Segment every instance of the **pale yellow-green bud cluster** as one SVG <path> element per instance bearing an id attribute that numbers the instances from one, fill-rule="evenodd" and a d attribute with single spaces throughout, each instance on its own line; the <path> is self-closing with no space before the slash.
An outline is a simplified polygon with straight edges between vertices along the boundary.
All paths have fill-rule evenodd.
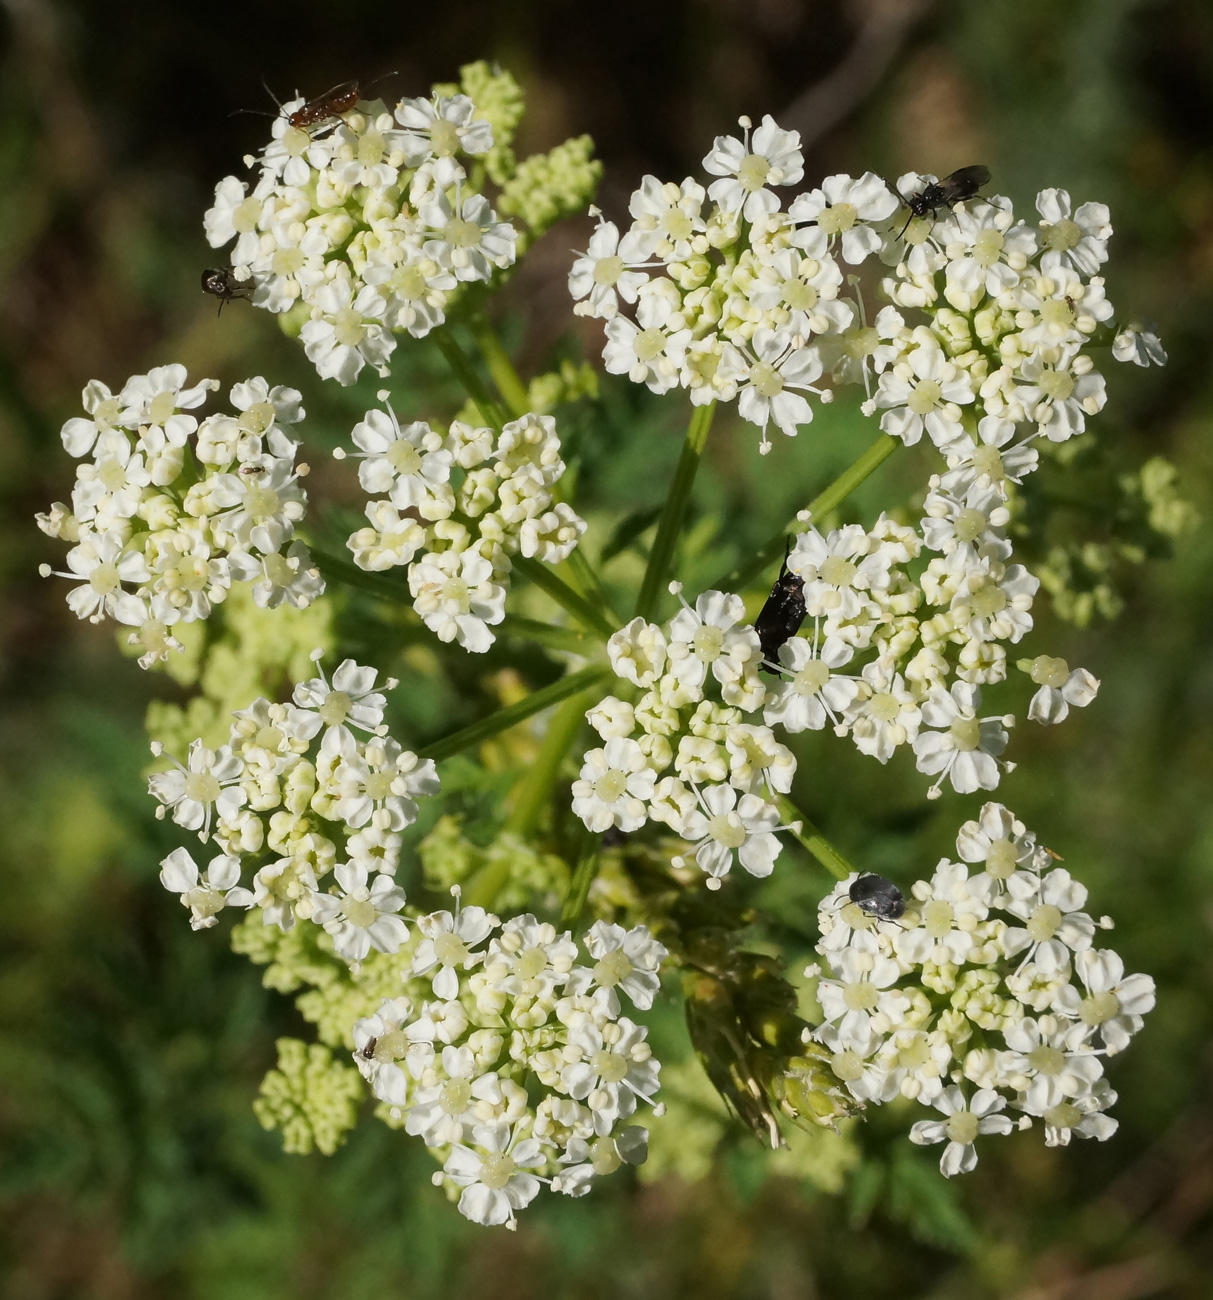
<path id="1" fill-rule="evenodd" d="M 514 834 L 503 832 L 485 847 L 476 846 L 464 836 L 458 819 L 448 815 L 440 818 L 418 849 L 427 888 L 437 892 L 446 892 L 453 886 L 491 880 L 496 884 L 495 906 L 512 911 L 535 905 L 554 911 L 567 892 L 570 873 L 568 865 L 556 855 L 541 852 Z"/>
<path id="2" fill-rule="evenodd" d="M 328 1047 L 283 1037 L 277 1041 L 278 1068 L 267 1073 L 253 1109 L 263 1128 L 282 1132 L 284 1150 L 291 1154 L 308 1154 L 314 1149 L 330 1155 L 341 1146 L 357 1119 L 357 1108 L 364 1091 L 360 1076 L 353 1067 L 334 1060 Z"/>
<path id="3" fill-rule="evenodd" d="M 546 154 L 532 155 L 519 164 L 516 172 L 503 186 L 499 209 L 504 215 L 520 217 L 529 233 L 519 232 L 518 252 L 563 218 L 583 211 L 593 198 L 602 174 L 602 163 L 593 158 L 593 141 L 589 134 L 567 140 Z"/>

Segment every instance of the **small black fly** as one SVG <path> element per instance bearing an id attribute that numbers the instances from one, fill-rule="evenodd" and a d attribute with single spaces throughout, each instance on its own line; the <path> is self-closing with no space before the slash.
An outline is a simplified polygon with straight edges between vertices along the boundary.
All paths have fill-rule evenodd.
<path id="1" fill-rule="evenodd" d="M 897 921 L 905 912 L 905 902 L 903 894 L 895 884 L 880 875 L 870 873 L 859 876 L 851 885 L 848 892 L 851 901 L 868 914 L 883 920 Z"/>
<path id="2" fill-rule="evenodd" d="M 371 1037 L 363 1047 L 360 1054 L 367 1061 L 374 1059 L 376 1049 L 378 1041 L 378 1037 Z"/>
<path id="3" fill-rule="evenodd" d="M 992 175 L 984 165 L 973 165 L 958 169 L 940 181 L 928 183 L 921 192 L 905 200 L 909 210 L 909 215 L 901 233 L 903 237 L 911 220 L 926 217 L 929 213 L 933 220 L 941 208 L 949 208 L 960 202 L 973 198 L 981 187 L 989 183 Z"/>
<path id="4" fill-rule="evenodd" d="M 201 287 L 204 292 L 219 299 L 219 311 L 220 315 L 224 305 L 237 299 L 249 299 L 252 295 L 255 285 L 252 278 L 239 280 L 231 268 L 212 268 L 203 271 L 201 277 Z"/>
<path id="5" fill-rule="evenodd" d="M 789 538 L 780 572 L 754 625 L 759 637 L 763 661 L 762 672 L 775 673 L 775 669 L 766 665 L 778 663 L 778 653 L 781 647 L 798 632 L 806 616 L 803 578 L 788 570 L 787 559 L 792 544 Z"/>

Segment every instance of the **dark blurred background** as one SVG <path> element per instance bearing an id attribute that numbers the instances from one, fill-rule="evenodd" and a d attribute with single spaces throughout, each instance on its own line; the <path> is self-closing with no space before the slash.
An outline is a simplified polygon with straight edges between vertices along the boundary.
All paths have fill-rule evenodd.
<path id="1" fill-rule="evenodd" d="M 294 345 L 241 303 L 217 316 L 196 282 L 211 261 L 200 222 L 215 183 L 266 138 L 271 98 L 396 71 L 384 94 L 419 94 L 480 56 L 508 65 L 529 93 L 519 155 L 589 131 L 607 168 L 599 202 L 614 217 L 645 170 L 673 179 L 696 172 L 712 136 L 765 111 L 803 132 L 808 180 L 839 170 L 944 172 L 980 160 L 1030 220 L 1035 191 L 1054 184 L 1113 207 L 1109 295 L 1124 312 L 1157 324 L 1172 357 L 1165 372 L 1116 372 L 1099 430 L 1128 468 L 1158 453 L 1178 464 L 1180 490 L 1209 518 L 1213 399 L 1213 8 L 1204 0 L 726 0 L 413 4 L 1 0 L 0 18 L 0 698 L 0 1293 L 10 1300 L 411 1296 L 928 1297 L 1093 1300 L 1208 1296 L 1213 1288 L 1213 1115 L 1209 1114 L 1213 968 L 1212 546 L 1206 526 L 1124 578 L 1125 610 L 1117 622 L 1076 630 L 1040 612 L 1049 650 L 1090 666 L 1105 683 L 1098 704 L 1056 731 L 1038 734 L 1003 795 L 1092 888 L 1092 911 L 1117 915 L 1116 948 L 1159 981 L 1161 1003 L 1127 1057 L 1111 1067 L 1123 1127 L 1114 1142 L 1046 1152 L 1037 1132 L 983 1153 L 979 1170 L 923 1217 L 912 1180 L 895 1177 L 905 1137 L 874 1132 L 865 1173 L 834 1196 L 788 1177 L 765 1177 L 739 1134 L 704 1180 L 611 1185 L 587 1199 L 529 1212 L 517 1236 L 467 1225 L 429 1187 L 426 1153 L 369 1120 L 334 1159 L 286 1157 L 248 1109 L 278 1034 L 300 1023 L 214 931 L 195 937 L 156 881 L 157 839 L 140 781 L 146 701 L 174 688 L 118 656 L 112 631 L 77 623 L 35 566 L 61 550 L 34 530 L 32 513 L 68 493 L 72 468 L 56 436 L 92 376 L 110 383 L 170 359 L 229 382 L 254 371 L 316 387 Z M 814 778 L 820 818 L 850 853 L 909 880 L 928 871 L 976 800 L 875 833 L 884 773 L 847 760 Z M 534 372 L 571 321 L 562 278 L 586 228 L 561 227 L 537 246 L 509 291 L 507 327 L 525 369 Z M 719 493 L 730 464 L 721 458 L 703 490 Z"/>

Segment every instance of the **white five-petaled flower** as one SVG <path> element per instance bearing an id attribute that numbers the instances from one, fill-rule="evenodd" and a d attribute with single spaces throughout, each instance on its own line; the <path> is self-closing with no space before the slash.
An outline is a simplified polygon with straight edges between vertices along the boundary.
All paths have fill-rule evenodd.
<path id="1" fill-rule="evenodd" d="M 1042 655 L 1032 660 L 1029 667 L 1029 675 L 1039 688 L 1029 704 L 1028 719 L 1047 725 L 1065 721 L 1071 707 L 1085 707 L 1096 697 L 1100 682 L 1088 670 L 1081 668 L 1071 669 L 1064 659 Z"/>
<path id="2" fill-rule="evenodd" d="M 789 216 L 797 223 L 814 222 L 819 230 L 831 239 L 841 236 L 841 253 L 847 263 L 857 265 L 881 248 L 881 238 L 869 223 L 886 221 L 897 210 L 901 202 L 882 178 L 870 171 L 857 178 L 839 174 L 825 178 L 820 187 L 797 196 L 789 208 Z"/>
<path id="3" fill-rule="evenodd" d="M 689 809 L 683 819 L 680 834 L 693 844 L 690 855 L 707 876 L 707 888 L 716 890 L 736 859 L 749 874 L 759 877 L 769 876 L 782 846 L 775 833 L 781 829 L 778 809 L 755 793 L 741 793 L 731 785 L 715 784 L 696 791 L 699 806 Z"/>
<path id="4" fill-rule="evenodd" d="M 921 438 L 924 430 L 937 445 L 945 445 L 959 433 L 960 406 L 975 401 L 968 372 L 957 367 L 937 344 L 923 342 L 914 347 L 897 363 L 882 373 L 873 403 L 876 409 L 885 409 L 880 421 L 882 431 L 900 439 L 908 445 L 915 445 Z"/>
<path id="5" fill-rule="evenodd" d="M 486 1225 L 516 1226 L 515 1211 L 528 1205 L 539 1192 L 540 1180 L 527 1170 L 544 1164 L 545 1158 L 538 1140 L 531 1138 L 519 1140 L 506 1121 L 475 1126 L 472 1136 L 478 1150 L 459 1144 L 454 1146 L 443 1167 L 443 1172 L 434 1176 L 440 1182 L 444 1176 L 463 1189 L 458 1204 L 459 1212 L 472 1221 Z"/>
<path id="6" fill-rule="evenodd" d="M 366 493 L 389 495 L 394 506 L 401 510 L 416 508 L 423 518 L 431 520 L 447 517 L 454 507 L 454 497 L 449 485 L 453 457 L 441 435 L 432 430 L 428 423 L 419 420 L 402 427 L 390 406 L 383 410 L 369 410 L 351 432 L 351 438 L 360 450 L 352 455 L 361 461 L 358 468 L 359 480 Z M 347 454 L 338 448 L 338 459 Z"/>
<path id="7" fill-rule="evenodd" d="M 190 744 L 185 765 L 168 755 L 174 767 L 148 777 L 148 791 L 161 803 L 156 816 L 161 817 L 171 808 L 173 821 L 187 829 L 197 831 L 204 842 L 209 838 L 212 817 L 215 813 L 222 819 L 230 819 L 246 801 L 246 794 L 239 783 L 244 770 L 244 762 L 225 745 L 214 751 L 206 747 L 199 738 Z M 167 756 L 162 744 L 153 741 L 152 752 L 155 757 Z"/>
<path id="8" fill-rule="evenodd" d="M 1083 275 L 1093 276 L 1107 259 L 1107 242 L 1112 233 L 1108 207 L 1102 203 L 1086 202 L 1071 214 L 1071 200 L 1067 191 L 1049 187 L 1037 195 L 1036 207 L 1041 217 L 1041 243 L 1044 250 L 1043 264 L 1046 268 L 1051 260 L 1072 266 Z"/>
<path id="9" fill-rule="evenodd" d="M 493 564 L 475 549 L 461 551 L 428 552 L 422 560 L 414 562 L 409 571 L 409 584 L 416 612 L 442 642 L 457 641 L 471 653 L 484 653 L 495 639 L 488 627 L 504 620 L 506 587 L 494 581 Z"/>
<path id="10" fill-rule="evenodd" d="M 570 294 L 577 301 L 576 314 L 609 319 L 619 312 L 619 299 L 628 304 L 634 304 L 641 287 L 650 277 L 621 254 L 619 232 L 616 224 L 600 219 L 584 254 L 579 255 L 571 268 L 568 281 Z"/>
<path id="11" fill-rule="evenodd" d="M 730 136 L 718 136 L 703 163 L 705 171 L 722 178 L 709 186 L 708 195 L 725 211 L 742 217 L 749 222 L 755 222 L 776 211 L 779 201 L 767 185 L 793 185 L 803 177 L 803 161 L 799 132 L 780 129 L 768 113 L 751 136 L 750 121 L 742 117 L 743 139 Z"/>
<path id="12" fill-rule="evenodd" d="M 745 380 L 739 387 L 738 413 L 763 431 L 759 451 L 767 454 L 771 446 L 767 433 L 768 424 L 774 423 L 785 436 L 795 436 L 799 426 L 812 421 L 812 408 L 802 393 L 811 391 L 827 402 L 829 390 L 815 388 L 814 383 L 822 374 L 821 356 L 815 347 L 799 345 L 799 340 L 769 329 L 756 331 L 751 341 L 754 357 Z"/>
<path id="13" fill-rule="evenodd" d="M 99 622 L 108 616 L 123 624 L 137 627 L 148 618 L 147 605 L 141 597 L 124 589 L 123 583 L 143 583 L 150 579 L 144 554 L 138 550 L 125 550 L 120 533 L 90 533 L 83 535 L 80 542 L 69 551 L 66 559 L 68 571 L 56 571 L 44 564 L 38 569 L 42 576 L 63 576 L 80 583 L 69 592 L 66 602 L 78 618 Z"/>
<path id="14" fill-rule="evenodd" d="M 1085 998 L 1071 983 L 1064 986 L 1058 1003 L 1061 1013 L 1073 1017 L 1101 1038 L 1108 1056 L 1124 1050 L 1133 1035 L 1141 1029 L 1144 1015 L 1154 1008 L 1156 995 L 1154 979 L 1144 974 L 1125 975 L 1123 959 L 1113 951 L 1087 948 L 1076 952 L 1073 959 L 1074 969 L 1086 990 Z"/>
<path id="15" fill-rule="evenodd" d="M 1040 876 L 1030 873 L 1017 873 L 1006 882 L 1010 897 L 1003 905 L 1006 911 L 1022 921 L 1024 925 L 1008 927 L 1002 940 L 1008 957 L 1024 952 L 1023 962 L 1033 961 L 1046 972 L 1060 969 L 1070 963 L 1071 954 L 1090 948 L 1096 924 L 1082 909 L 1087 900 L 1087 890 L 1063 868 L 1055 868 Z"/>
<path id="16" fill-rule="evenodd" d="M 322 727 L 326 728 L 322 746 L 323 753 L 349 752 L 354 746 L 353 728 L 374 735 L 381 734 L 386 698 L 376 687 L 377 672 L 373 667 L 359 665 L 352 659 L 345 659 L 333 673 L 331 686 L 319 664 L 324 652 L 318 649 L 309 656 L 318 666 L 319 676 L 296 686 L 292 698 L 301 711 L 300 725 L 310 740 Z M 383 689 L 390 690 L 398 683 L 389 677 L 383 684 Z"/>
<path id="17" fill-rule="evenodd" d="M 239 886 L 240 872 L 240 859 L 223 854 L 213 857 L 205 870 L 200 873 L 195 861 L 184 847 L 180 847 L 167 856 L 161 863 L 160 879 L 165 888 L 180 895 L 182 904 L 191 910 L 191 929 L 197 930 L 214 926 L 217 922 L 217 913 L 226 906 L 249 907 L 253 901 L 253 893 Z"/>
<path id="18" fill-rule="evenodd" d="M 921 706 L 922 720 L 926 727 L 938 730 L 922 730 L 913 741 L 918 770 L 930 775 L 939 774 L 929 795 L 936 796 L 944 779 L 949 779 L 956 792 L 969 793 L 978 789 L 993 789 L 998 785 L 1000 774 L 997 758 L 1005 749 L 1008 739 L 1003 717 L 977 718 L 981 702 L 981 687 L 963 681 L 954 683 L 950 691 L 935 686 Z"/>
<path id="19" fill-rule="evenodd" d="M 396 952 L 407 937 L 408 929 L 404 920 L 395 914 L 405 905 L 405 892 L 387 874 L 377 874 L 368 886 L 368 869 L 364 862 L 337 863 L 333 873 L 341 892 L 337 894 L 314 891 L 312 897 L 312 920 L 333 937 L 335 951 L 349 962 L 358 962 L 365 958 L 372 947 L 381 952 Z"/>
<path id="20" fill-rule="evenodd" d="M 833 725 L 840 725 L 840 716 L 854 700 L 859 688 L 855 679 L 837 672 L 852 658 L 853 649 L 838 637 L 826 637 L 818 650 L 817 639 L 793 637 L 779 648 L 779 665 L 785 674 L 777 686 L 768 689 L 763 708 L 763 720 L 770 725 L 780 724 L 790 733 L 823 729 L 827 720 Z"/>
<path id="21" fill-rule="evenodd" d="M 1006 1099 L 989 1088 L 978 1089 L 967 1103 L 959 1086 L 953 1086 L 944 1090 L 933 1104 L 949 1118 L 941 1121 L 918 1121 L 910 1130 L 910 1140 L 920 1145 L 948 1142 L 939 1163 L 941 1172 L 947 1177 L 971 1171 L 977 1165 L 977 1155 L 974 1143 L 977 1136 L 989 1134 L 1010 1134 L 1016 1126 L 1009 1117 L 997 1113 L 1005 1109 Z"/>
<path id="22" fill-rule="evenodd" d="M 660 987 L 659 967 L 669 951 L 652 936 L 647 927 L 639 925 L 627 930 L 622 927 L 599 920 L 588 931 L 583 941 L 587 950 L 597 960 L 592 972 L 594 982 L 608 994 L 606 1001 L 608 1013 L 616 1017 L 620 1012 L 615 988 L 621 989 L 638 1009 L 649 1010 Z"/>
<path id="23" fill-rule="evenodd" d="M 572 786 L 572 809 L 593 833 L 602 833 L 614 826 L 626 832 L 637 830 L 648 818 L 645 802 L 653 793 L 656 777 L 638 743 L 632 739 L 612 738 L 605 747 L 587 751 L 579 778 Z"/>
<path id="24" fill-rule="evenodd" d="M 414 955 L 412 973 L 419 976 L 427 975 L 437 967 L 437 971 L 432 977 L 432 988 L 438 997 L 450 1002 L 457 997 L 459 989 L 459 970 L 470 970 L 482 961 L 485 953 L 477 948 L 497 927 L 497 919 L 479 906 L 457 908 L 456 913 L 438 911 L 418 919 L 417 925 L 422 937 Z"/>

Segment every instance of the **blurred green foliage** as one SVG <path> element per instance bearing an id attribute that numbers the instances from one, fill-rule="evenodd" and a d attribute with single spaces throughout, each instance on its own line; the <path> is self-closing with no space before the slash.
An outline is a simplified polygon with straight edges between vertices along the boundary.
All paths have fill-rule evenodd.
<path id="1" fill-rule="evenodd" d="M 977 1173 L 954 1186 L 904 1137 L 909 1113 L 889 1106 L 841 1139 L 808 1134 L 772 1163 L 723 1109 L 687 1050 L 676 994 L 652 1020 L 677 1122 L 639 1181 L 620 1173 L 585 1200 L 537 1205 L 514 1238 L 464 1223 L 429 1185 L 430 1159 L 403 1135 L 365 1121 L 334 1157 L 286 1155 L 251 1110 L 279 1040 L 311 1036 L 306 1020 L 213 931 L 195 936 L 155 869 L 176 840 L 143 793 L 148 700 L 184 706 L 190 691 L 121 657 L 111 632 L 77 624 L 35 565 L 58 558 L 31 521 L 70 479 L 56 433 L 91 376 L 112 382 L 170 358 L 230 382 L 257 370 L 307 393 L 314 497 L 332 503 L 318 542 L 339 554 L 358 495 L 325 455 L 372 400 L 373 380 L 347 392 L 317 385 L 298 351 L 261 314 L 200 300 L 201 216 L 211 185 L 263 137 L 265 122 L 227 114 L 265 102 L 259 83 L 313 89 L 394 67 L 410 94 L 480 55 L 509 63 L 529 90 L 521 153 L 589 131 L 607 167 L 600 203 L 616 216 L 643 170 L 681 176 L 740 112 L 776 114 L 830 75 L 801 129 L 812 140 L 806 170 L 946 170 L 981 159 L 1023 210 L 1046 184 L 1111 203 L 1115 229 L 1109 296 L 1157 326 L 1172 356 L 1165 371 L 1115 370 L 1097 431 L 1111 483 L 1161 454 L 1177 465 L 1179 493 L 1213 520 L 1213 11 L 1201 0 L 989 0 L 986 4 L 701 0 L 611 7 L 481 0 L 435 12 L 294 4 L 166 6 L 135 0 L 100 7 L 45 0 L 0 11 L 0 540 L 3 743 L 0 747 L 0 1290 L 13 1300 L 256 1299 L 375 1296 L 1018 1297 L 1029 1300 L 1206 1295 L 1213 1265 L 1209 1030 L 1213 1029 L 1213 547 L 1207 523 L 1156 558 L 1114 574 L 1124 611 L 1080 629 L 1041 615 L 1038 641 L 1103 678 L 1100 701 L 1059 729 L 1023 729 L 1005 799 L 1091 888 L 1093 910 L 1118 916 L 1117 949 L 1159 981 L 1159 1004 L 1133 1050 L 1111 1067 L 1122 1128 L 1113 1142 L 1049 1152 L 1032 1133 L 988 1146 Z M 855 410 L 841 406 L 760 461 L 753 437 L 715 431 L 684 541 L 683 578 L 692 591 L 768 535 L 848 462 L 872 435 Z M 567 407 L 561 426 L 591 519 L 590 553 L 612 548 L 611 589 L 635 588 L 648 519 L 678 455 L 679 403 L 604 380 L 600 404 Z M 980 800 L 951 798 L 927 809 L 907 761 L 882 769 L 825 735 L 801 747 L 802 802 L 849 858 L 904 883 L 928 872 Z M 400 677 L 393 728 L 420 743 L 474 719 L 511 690 L 552 680 L 558 667 L 504 637 L 488 659 L 442 676 L 416 622 L 360 595 L 338 604 L 338 644 Z M 565 392 L 587 392 L 563 286 L 568 254 L 588 228 L 562 226 L 535 246 L 503 303 L 502 329 L 528 377 L 565 366 Z M 808 953 L 822 874 L 791 851 L 752 896 L 786 953 Z M 416 835 L 451 815 L 473 849 L 504 786 L 493 770 L 451 762 L 442 801 Z M 403 413 L 449 414 L 460 396 L 423 343 L 399 349 L 392 389 Z M 865 519 L 922 482 L 924 459 L 896 456 L 843 509 Z M 404 882 L 422 895 L 455 867 L 435 860 Z M 1153 508 L 1167 487 L 1153 478 L 1139 494 Z M 521 612 L 543 616 L 543 597 L 529 590 Z M 238 653 L 221 620 L 210 635 Z"/>

